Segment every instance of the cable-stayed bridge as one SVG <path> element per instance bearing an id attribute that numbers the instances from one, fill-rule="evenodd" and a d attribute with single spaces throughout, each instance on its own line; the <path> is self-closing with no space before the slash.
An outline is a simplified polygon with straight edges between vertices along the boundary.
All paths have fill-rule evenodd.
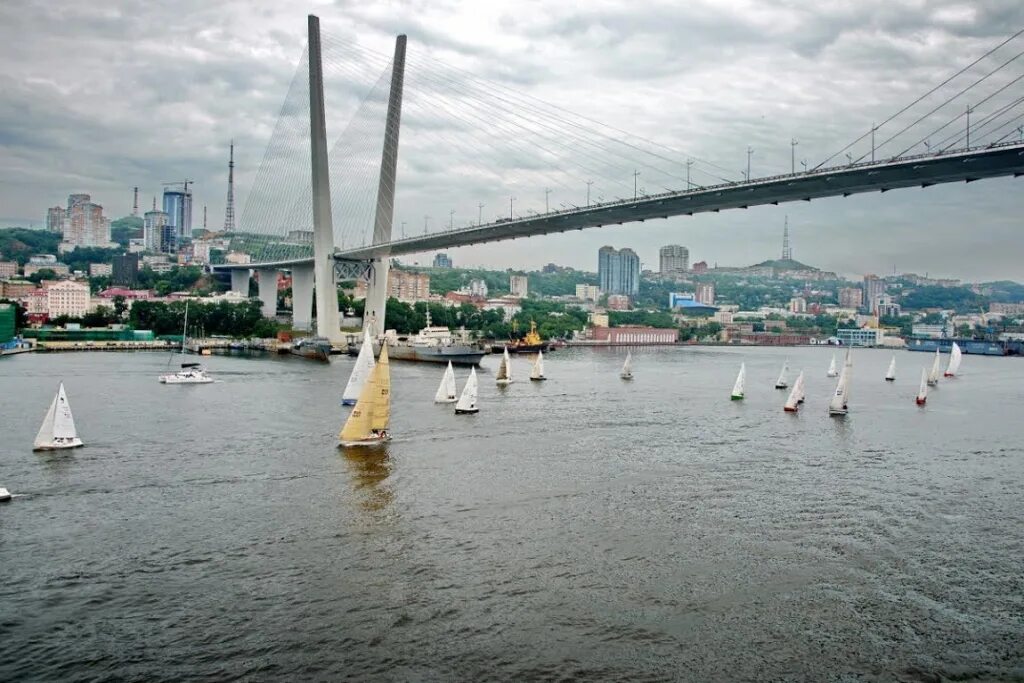
<path id="1" fill-rule="evenodd" d="M 715 163 L 665 147 L 432 61 L 406 59 L 405 36 L 399 37 L 392 59 L 320 39 L 318 19 L 309 17 L 310 38 L 239 221 L 238 246 L 252 255 L 252 263 L 214 266 L 232 272 L 232 288 L 247 291 L 250 270 L 260 271 L 260 294 L 267 316 L 276 312 L 276 269 L 292 270 L 295 326 L 310 326 L 313 285 L 317 282 L 317 333 L 338 341 L 337 311 L 320 303 L 333 300 L 335 278 L 361 277 L 368 281 L 366 324 L 378 333 L 382 327 L 389 257 L 488 242 L 731 209 L 1024 174 L 1024 106 L 1019 69 L 1024 51 L 1012 52 L 1022 29 L 814 167 L 802 159 L 797 172 L 796 140 L 791 141 L 789 169 L 755 178 L 749 149 L 740 178 Z M 343 80 L 375 72 L 384 62 L 384 70 L 376 81 L 351 88 L 366 92 L 329 154 L 325 137 L 324 65 Z M 404 217 L 447 200 L 452 207 L 464 203 L 467 187 L 487 196 L 489 208 L 507 200 L 505 216 L 484 221 L 484 202 L 476 202 L 477 215 L 466 221 L 467 207 L 450 210 L 448 220 L 424 214 L 423 233 L 408 235 L 406 219 L 394 237 L 395 209 Z M 517 187 L 544 187 L 544 206 L 516 213 Z M 552 208 L 548 197 L 574 195 L 585 185 L 587 194 Z M 403 131 L 403 163 L 399 163 L 399 130 Z M 399 177 L 413 179 L 406 191 Z"/>

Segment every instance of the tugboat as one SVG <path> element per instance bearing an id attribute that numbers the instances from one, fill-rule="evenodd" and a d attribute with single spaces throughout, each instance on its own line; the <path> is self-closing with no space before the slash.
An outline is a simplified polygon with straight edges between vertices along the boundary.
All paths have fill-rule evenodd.
<path id="1" fill-rule="evenodd" d="M 542 351 L 549 351 L 549 344 L 543 341 L 537 332 L 535 322 L 531 319 L 531 324 L 530 331 L 520 340 L 513 341 L 506 347 L 510 353 L 536 353 Z M 513 323 L 513 331 L 515 331 L 515 323 Z"/>

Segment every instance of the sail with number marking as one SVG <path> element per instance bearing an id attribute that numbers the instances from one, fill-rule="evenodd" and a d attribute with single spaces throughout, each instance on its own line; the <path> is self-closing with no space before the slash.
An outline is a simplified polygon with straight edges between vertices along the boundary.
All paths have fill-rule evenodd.
<path id="1" fill-rule="evenodd" d="M 363 342 L 342 397 L 342 405 L 354 405 L 359 397 L 364 384 L 375 366 L 372 344 L 368 329 L 364 333 Z"/>

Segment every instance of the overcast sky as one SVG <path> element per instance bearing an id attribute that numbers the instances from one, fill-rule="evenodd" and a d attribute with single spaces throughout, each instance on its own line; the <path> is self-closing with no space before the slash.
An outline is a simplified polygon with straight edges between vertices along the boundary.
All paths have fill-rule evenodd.
<path id="1" fill-rule="evenodd" d="M 586 203 L 586 180 L 595 180 L 593 192 L 608 199 L 632 192 L 632 167 L 640 169 L 638 184 L 652 192 L 679 185 L 680 165 L 692 157 L 709 161 L 696 170 L 739 180 L 751 146 L 753 176 L 789 171 L 792 138 L 797 139 L 796 159 L 815 165 L 1024 26 L 1024 5 L 1017 0 L 906 2 L 864 0 L 827 2 L 708 0 L 688 2 L 334 2 L 312 3 L 121 0 L 97 3 L 4 1 L 0 9 L 0 225 L 42 223 L 46 207 L 65 203 L 70 192 L 88 192 L 115 218 L 131 211 L 131 187 L 138 185 L 144 211 L 168 180 L 194 179 L 197 227 L 207 204 L 211 228 L 223 225 L 228 140 L 236 140 L 236 194 L 241 214 L 305 45 L 306 13 L 316 13 L 338 57 L 324 68 L 328 78 L 328 136 L 361 136 L 356 109 L 383 71 L 396 33 L 408 33 L 410 63 L 394 225 L 421 226 L 475 221 L 507 214 L 511 195 L 518 214 L 550 205 Z M 674 242 L 690 247 L 691 260 L 741 266 L 779 255 L 784 217 L 788 215 L 795 259 L 851 275 L 899 270 L 970 279 L 1024 279 L 1024 179 L 998 179 L 967 185 L 951 185 L 695 216 L 452 250 L 456 264 L 535 269 L 551 261 L 594 271 L 599 246 L 633 247 L 647 267 L 657 269 L 657 247 Z M 493 144 L 467 129 L 494 116 L 493 101 L 473 114 L 466 99 L 454 104 L 431 74 L 452 75 L 441 63 L 478 75 L 503 93 L 520 92 L 655 142 L 674 171 L 658 178 L 641 159 L 612 161 L 556 150 L 492 124 Z M 986 94 L 1024 72 L 1015 62 L 985 85 Z M 1024 50 L 1024 36 L 1006 47 L 992 67 Z M 1019 83 L 978 113 L 1024 95 Z M 519 99 L 506 119 L 531 111 L 541 107 Z M 331 178 L 335 193 L 345 196 L 345 172 Z M 379 111 L 365 107 L 364 120 L 380 120 Z M 365 221 L 355 209 L 338 221 Z"/>

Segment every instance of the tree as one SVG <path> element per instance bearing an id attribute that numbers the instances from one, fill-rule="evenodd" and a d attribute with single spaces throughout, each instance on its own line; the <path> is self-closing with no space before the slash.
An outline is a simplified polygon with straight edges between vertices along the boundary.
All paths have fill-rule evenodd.
<path id="1" fill-rule="evenodd" d="M 125 297 L 122 295 L 116 295 L 113 300 L 114 313 L 118 320 L 122 320 L 127 312 L 128 308 Z"/>
<path id="2" fill-rule="evenodd" d="M 28 280 L 38 285 L 42 280 L 58 280 L 58 275 L 54 270 L 49 268 L 43 268 L 33 273 L 27 277 Z"/>

